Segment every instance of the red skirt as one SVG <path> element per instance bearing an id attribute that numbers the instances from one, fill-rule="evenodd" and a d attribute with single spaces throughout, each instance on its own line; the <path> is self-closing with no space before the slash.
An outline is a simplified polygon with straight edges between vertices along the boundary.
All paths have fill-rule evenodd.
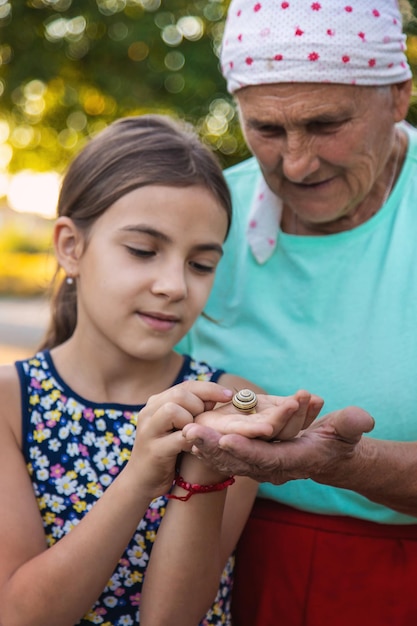
<path id="1" fill-rule="evenodd" d="M 383 525 L 347 517 L 318 515 L 302 512 L 274 502 L 258 498 L 237 548 L 235 578 L 233 594 L 233 626 L 417 626 L 417 525 Z"/>

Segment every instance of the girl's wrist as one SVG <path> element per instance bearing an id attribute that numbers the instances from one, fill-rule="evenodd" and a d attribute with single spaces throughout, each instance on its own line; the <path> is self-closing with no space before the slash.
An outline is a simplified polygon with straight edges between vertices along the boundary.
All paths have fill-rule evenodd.
<path id="1" fill-rule="evenodd" d="M 233 484 L 236 480 L 232 475 L 223 481 L 211 484 L 207 484 L 191 483 L 183 479 L 183 477 L 177 474 L 174 480 L 174 491 L 167 495 L 169 499 L 174 499 L 182 501 L 188 501 L 193 495 L 200 494 L 205 494 L 223 491 Z M 186 493 L 185 495 L 178 495 L 178 493 L 174 493 L 176 487 L 178 487 Z"/>

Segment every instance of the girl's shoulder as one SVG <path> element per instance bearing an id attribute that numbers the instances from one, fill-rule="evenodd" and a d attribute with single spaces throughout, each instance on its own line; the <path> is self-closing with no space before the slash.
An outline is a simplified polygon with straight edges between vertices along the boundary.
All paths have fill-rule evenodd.
<path id="1" fill-rule="evenodd" d="M 19 380 L 16 368 L 14 364 L 7 364 L 5 365 L 0 365 L 0 392 L 3 398 L 3 393 L 15 393 L 17 388 L 19 391 Z"/>
<path id="2" fill-rule="evenodd" d="M 14 364 L 0 365 L 0 433 L 5 433 L 5 429 L 11 429 L 16 439 L 20 441 L 21 437 L 21 394 L 18 374 Z"/>

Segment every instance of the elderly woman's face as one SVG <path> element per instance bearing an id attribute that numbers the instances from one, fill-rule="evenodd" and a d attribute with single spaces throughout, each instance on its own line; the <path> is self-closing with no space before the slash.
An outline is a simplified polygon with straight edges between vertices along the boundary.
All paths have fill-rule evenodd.
<path id="1" fill-rule="evenodd" d="M 402 119 L 407 111 L 408 95 L 400 86 L 372 88 L 347 85 L 297 83 L 251 86 L 238 91 L 236 95 L 244 134 L 249 147 L 258 160 L 270 188 L 284 200 L 284 211 L 294 212 L 302 223 L 314 225 L 335 223 L 337 230 L 337 221 L 360 212 L 367 213 L 366 206 L 378 193 L 381 199 L 384 195 L 383 190 L 389 186 L 391 171 L 387 164 L 393 148 L 394 124 Z"/>

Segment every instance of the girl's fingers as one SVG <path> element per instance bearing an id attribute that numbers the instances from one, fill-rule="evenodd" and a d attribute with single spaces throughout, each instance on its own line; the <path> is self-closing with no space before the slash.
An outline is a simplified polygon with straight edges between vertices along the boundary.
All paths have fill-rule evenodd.
<path id="1" fill-rule="evenodd" d="M 223 424 L 220 431 L 224 434 L 230 434 L 239 433 L 249 438 L 264 438 L 269 439 L 273 437 L 274 431 L 272 424 L 271 424 L 266 421 L 255 421 L 249 422 L 245 420 L 241 420 L 238 416 L 234 416 L 238 419 L 233 419 L 233 415 L 230 420 L 222 420 Z M 204 425 L 208 426 L 209 425 L 204 422 Z"/>
<path id="2" fill-rule="evenodd" d="M 181 430 L 177 430 L 165 435 L 164 437 L 158 440 L 157 448 L 154 457 L 153 465 L 158 465 L 170 467 L 175 471 L 175 465 L 178 455 L 183 452 L 188 452 L 191 450 L 192 444 L 185 439 Z"/>
<path id="3" fill-rule="evenodd" d="M 293 438 L 302 430 L 312 423 L 322 408 L 323 400 L 317 396 L 313 396 L 305 390 L 300 390 L 293 396 L 283 397 L 258 394 L 258 404 L 256 408 L 256 413 L 243 413 L 230 404 L 219 407 L 214 411 L 205 412 L 196 418 L 199 423 L 214 429 L 225 434 L 240 434 L 249 438 L 278 439 L 284 440 Z"/>
<path id="4" fill-rule="evenodd" d="M 177 430 L 181 430 L 187 424 L 193 422 L 193 416 L 191 412 L 182 406 L 174 402 L 168 401 L 155 411 L 140 412 L 138 417 L 137 428 L 137 437 L 148 438 L 159 438 L 170 433 Z"/>
<path id="5" fill-rule="evenodd" d="M 200 424 L 207 426 L 225 434 L 239 433 L 250 438 L 256 438 L 261 437 L 266 439 L 275 438 L 280 431 L 288 424 L 300 407 L 298 403 L 294 398 L 275 398 L 262 395 L 258 397 L 258 405 L 255 413 L 245 413 L 235 408 L 231 403 L 217 408 L 216 410 L 203 413 L 196 417 L 196 421 Z M 299 424 L 304 418 L 299 416 L 298 420 Z M 294 428 L 298 433 L 299 427 Z"/>
<path id="6" fill-rule="evenodd" d="M 233 392 L 216 383 L 197 381 L 187 381 L 158 394 L 151 396 L 143 409 L 139 412 L 136 427 L 136 436 L 130 463 L 142 477 L 143 482 L 147 484 L 150 492 L 160 495 L 168 490 L 172 483 L 178 456 L 181 452 L 190 452 L 193 443 L 187 441 L 182 434 L 182 429 L 188 424 L 193 423 L 194 416 L 205 411 L 206 406 L 212 406 L 216 404 L 230 401 Z"/>
<path id="7" fill-rule="evenodd" d="M 199 423 L 211 427 L 224 434 L 240 434 L 249 438 L 278 439 L 283 440 L 293 438 L 316 418 L 323 404 L 322 399 L 303 390 L 289 397 L 270 396 L 262 394 L 258 394 L 258 403 L 255 414 L 244 414 L 231 404 L 232 391 L 216 383 L 200 381 L 186 381 L 150 398 L 147 404 L 139 415 L 137 428 L 142 439 L 149 442 L 154 438 L 166 437 L 176 431 L 180 431 L 196 418 Z M 215 404 L 223 403 L 216 410 L 210 410 Z M 179 448 L 174 446 L 174 450 L 177 454 Z M 183 441 L 177 445 L 184 446 Z"/>
<path id="8" fill-rule="evenodd" d="M 233 394 L 233 391 L 217 383 L 202 381 L 187 381 L 174 386 L 163 392 L 150 397 L 145 408 L 150 411 L 154 412 L 168 402 L 172 402 L 178 404 L 186 409 L 194 416 L 203 412 L 209 408 L 213 408 L 218 403 L 230 402 Z"/>
<path id="9" fill-rule="evenodd" d="M 303 425 L 303 429 L 308 428 L 312 423 L 319 415 L 324 404 L 324 400 L 320 397 L 315 395 L 312 395 L 309 405 L 306 417 L 305 424 Z"/>
<path id="10" fill-rule="evenodd" d="M 207 404 L 214 405 L 220 402 L 229 402 L 233 392 L 216 383 L 199 381 L 187 381 L 158 394 L 151 396 L 146 405 L 139 414 L 137 428 L 144 435 L 148 437 L 158 437 L 175 430 L 181 430 L 187 423 L 192 422 L 195 416 L 205 412 Z"/>
<path id="11" fill-rule="evenodd" d="M 148 489 L 155 494 L 153 497 L 167 493 L 171 486 L 174 478 L 179 456 L 182 452 L 190 452 L 193 444 L 185 439 L 181 431 L 174 431 L 157 439 L 153 438 L 137 446 L 140 452 L 131 462 L 135 464 L 135 473 L 140 474 L 143 484 L 146 484 Z"/>
<path id="12" fill-rule="evenodd" d="M 309 427 L 312 422 L 316 419 L 322 408 L 324 403 L 323 399 L 304 390 L 300 390 L 294 395 L 294 399 L 298 402 L 299 406 L 297 410 L 294 414 L 291 420 L 279 434 L 279 439 L 290 439 L 296 436 L 300 430 L 304 430 Z"/>
<path id="13" fill-rule="evenodd" d="M 300 390 L 294 394 L 293 399 L 298 405 L 286 422 L 281 422 L 282 426 L 278 423 L 274 433 L 274 437 L 281 440 L 286 440 L 295 437 L 300 431 L 305 429 L 312 423 L 319 413 L 324 403 L 322 399 L 318 396 L 310 394 L 308 391 Z"/>
<path id="14" fill-rule="evenodd" d="M 290 418 L 280 429 L 275 432 L 275 437 L 281 440 L 291 439 L 297 435 L 304 427 L 311 397 L 308 391 L 300 390 L 294 396 L 294 400 L 298 403 L 298 407 L 294 411 Z"/>

